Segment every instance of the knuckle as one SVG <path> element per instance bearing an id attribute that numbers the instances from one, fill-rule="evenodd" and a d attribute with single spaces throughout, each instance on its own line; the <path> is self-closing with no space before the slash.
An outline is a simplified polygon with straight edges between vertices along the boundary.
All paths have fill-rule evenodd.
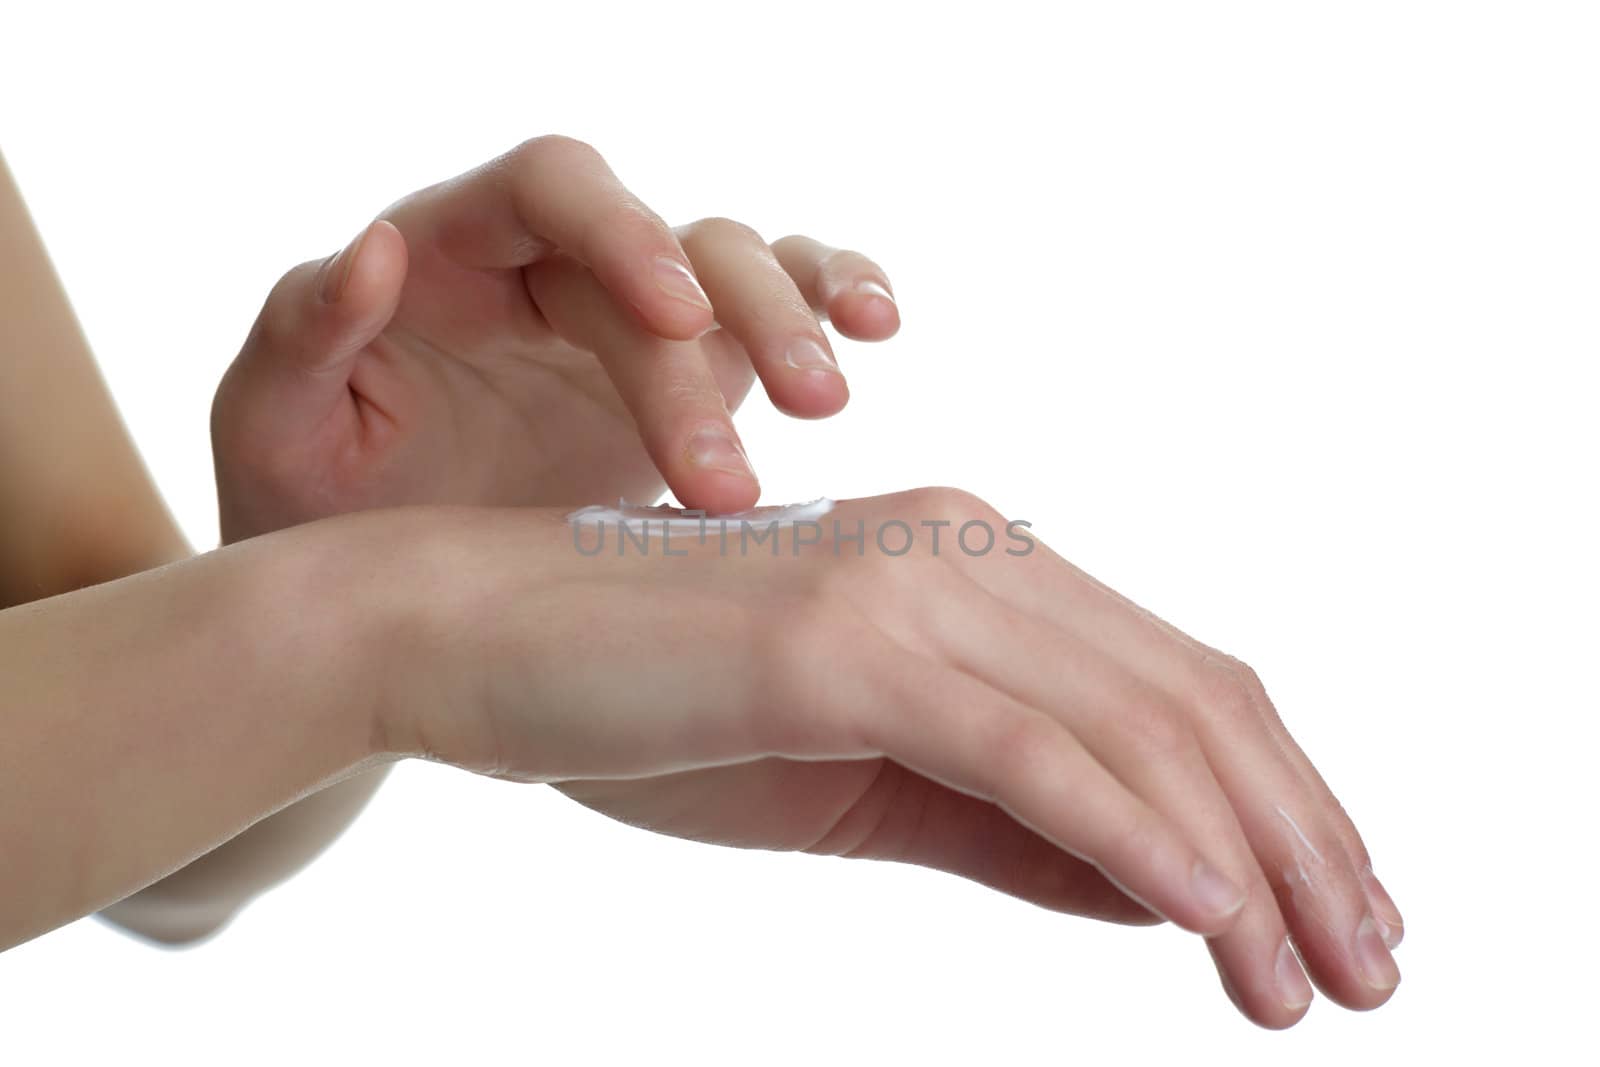
<path id="1" fill-rule="evenodd" d="M 578 226 L 577 247 L 597 256 L 640 245 L 655 247 L 670 242 L 671 231 L 661 219 L 646 205 L 630 196 L 624 196 L 591 213 Z"/>
<path id="2" fill-rule="evenodd" d="M 725 402 L 712 386 L 700 378 L 698 368 L 684 366 L 670 369 L 671 373 L 664 375 L 659 387 L 658 398 L 652 412 L 678 419 L 682 424 L 682 436 L 686 439 L 692 431 L 710 425 L 726 432 L 733 429 L 732 418 L 727 414 Z"/>
<path id="3" fill-rule="evenodd" d="M 509 158 L 523 165 L 542 165 L 548 162 L 563 162 L 574 163 L 594 161 L 600 158 L 599 152 L 586 142 L 563 134 L 546 134 L 523 141 L 508 153 Z"/>
<path id="4" fill-rule="evenodd" d="M 1225 652 L 1205 646 L 1205 659 L 1218 668 L 1234 675 L 1240 685 L 1251 692 L 1264 693 L 1265 688 L 1255 669 L 1242 660 Z"/>
<path id="5" fill-rule="evenodd" d="M 1195 712 L 1209 721 L 1232 722 L 1256 718 L 1258 714 L 1257 691 L 1252 670 L 1228 656 L 1208 656 L 1193 683 L 1191 697 Z"/>
<path id="6" fill-rule="evenodd" d="M 1147 867 L 1156 865 L 1169 841 L 1163 820 L 1152 810 L 1142 805 L 1126 805 L 1118 816 L 1111 821 L 1107 828 L 1110 832 L 1107 836 L 1110 847 L 1114 847 L 1122 861 L 1130 866 Z"/>
<path id="7" fill-rule="evenodd" d="M 1198 742 L 1187 720 L 1172 707 L 1156 703 L 1135 704 L 1125 711 L 1121 719 L 1122 727 L 1137 747 L 1149 757 L 1164 761 L 1175 761 L 1191 753 Z"/>
<path id="8" fill-rule="evenodd" d="M 902 494 L 905 503 L 915 510 L 918 518 L 928 518 L 947 521 L 956 524 L 974 520 L 993 523 L 1001 517 L 993 507 L 976 495 L 965 490 L 951 487 L 925 487 Z"/>
<path id="9" fill-rule="evenodd" d="M 988 770 L 983 782 L 987 800 L 996 800 L 1008 791 L 1008 787 L 1038 780 L 1041 763 L 1058 744 L 1057 727 L 1038 716 L 1015 710 L 1003 709 L 996 714 L 985 741 L 985 764 Z"/>
<path id="10" fill-rule="evenodd" d="M 1266 689 L 1259 675 L 1253 667 L 1239 660 L 1233 660 L 1231 665 L 1245 687 L 1253 695 L 1258 698 L 1266 698 Z"/>
<path id="11" fill-rule="evenodd" d="M 754 228 L 747 224 L 730 218 L 719 216 L 713 216 L 698 220 L 689 226 L 690 237 L 724 243 L 759 244 L 765 246 L 766 242 Z"/>
<path id="12" fill-rule="evenodd" d="M 818 260 L 818 269 L 834 276 L 859 272 L 864 266 L 869 268 L 873 265 L 860 253 L 848 248 L 831 248 Z"/>
<path id="13" fill-rule="evenodd" d="M 1198 641 L 1193 641 L 1192 644 L 1206 664 L 1221 668 L 1235 670 L 1243 666 L 1243 662 L 1236 657 L 1214 646 Z"/>

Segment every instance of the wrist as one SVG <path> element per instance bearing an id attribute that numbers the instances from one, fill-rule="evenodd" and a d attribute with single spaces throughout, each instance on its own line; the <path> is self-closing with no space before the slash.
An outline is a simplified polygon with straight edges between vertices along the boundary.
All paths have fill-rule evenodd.
<path id="1" fill-rule="evenodd" d="M 482 773 L 498 773 L 497 739 L 489 721 L 496 694 L 515 689 L 515 704 L 527 708 L 539 700 L 526 684 L 540 676 L 539 663 L 549 654 L 541 627 L 523 624 L 540 616 L 537 599 L 572 576 L 560 548 L 567 544 L 566 509 L 443 507 L 410 507 L 360 513 L 337 520 L 348 527 L 344 550 L 353 562 L 332 564 L 356 579 L 342 599 L 367 685 L 369 727 L 374 755 L 379 758 L 423 757 Z"/>
<path id="2" fill-rule="evenodd" d="M 30 799 L 26 812 L 0 825 L 0 842 L 12 868 L 37 889 L 29 905 L 0 919 L 0 947 L 112 903 L 168 875 L 290 804 L 386 759 L 371 713 L 372 652 L 382 632 L 361 609 L 359 572 L 351 566 L 353 546 L 334 524 L 318 524 L 51 599 L 33 608 L 0 613 L 0 699 L 13 741 L 1 777 Z M 61 775 L 28 753 L 69 753 L 73 774 Z"/>
<path id="3" fill-rule="evenodd" d="M 318 732 L 326 746 L 321 758 L 339 777 L 411 754 L 393 732 L 397 701 L 404 699 L 399 669 L 427 650 L 411 637 L 420 612 L 403 579 L 417 554 L 416 517 L 405 511 L 344 515 L 258 536 L 224 549 L 221 554 L 235 558 L 249 588 L 233 600 L 238 613 L 233 622 L 254 636 L 266 666 L 291 688 L 295 705 L 315 708 Z"/>

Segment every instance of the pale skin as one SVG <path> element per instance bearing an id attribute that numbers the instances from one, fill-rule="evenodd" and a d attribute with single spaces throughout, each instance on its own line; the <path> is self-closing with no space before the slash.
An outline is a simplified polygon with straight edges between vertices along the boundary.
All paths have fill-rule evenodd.
<path id="1" fill-rule="evenodd" d="M 717 843 L 897 860 L 947 870 L 1055 910 L 1132 924 L 1167 920 L 1203 936 L 1235 1005 L 1263 1027 L 1297 1022 L 1317 987 L 1342 1006 L 1372 1009 L 1392 995 L 1402 923 L 1351 821 L 1286 730 L 1252 670 L 1134 606 L 1034 541 L 1028 554 L 933 552 L 926 538 L 899 558 L 833 541 L 741 556 L 675 541 L 686 556 L 580 555 L 564 518 L 573 504 L 656 497 L 665 482 L 684 503 L 716 512 L 748 507 L 760 492 L 728 415 L 756 379 L 780 408 L 807 418 L 835 413 L 848 398 L 821 322 L 859 339 L 885 339 L 899 324 L 888 278 L 869 259 L 796 236 L 771 244 L 727 219 L 671 229 L 627 192 L 588 145 L 547 137 L 394 205 L 338 255 L 285 274 L 219 391 L 212 418 L 225 548 L 107 584 L 94 584 L 187 554 L 129 445 L 9 185 L 2 255 L 37 287 L 5 310 L 0 384 L 54 397 L 100 431 L 72 464 L 40 470 L 60 424 L 0 401 L 0 489 L 7 516 L 0 579 L 18 606 L 0 614 L 0 693 L 3 885 L 2 948 L 94 911 L 162 941 L 202 937 L 332 841 L 395 760 L 417 756 L 512 780 L 550 783 L 585 805 L 651 830 Z M 830 518 L 852 524 L 1006 521 L 972 494 L 934 489 L 842 503 Z M 115 547 L 51 535 L 97 506 L 143 518 L 81 527 L 116 534 Z M 49 324 L 15 347 L 11 325 L 33 315 Z"/>

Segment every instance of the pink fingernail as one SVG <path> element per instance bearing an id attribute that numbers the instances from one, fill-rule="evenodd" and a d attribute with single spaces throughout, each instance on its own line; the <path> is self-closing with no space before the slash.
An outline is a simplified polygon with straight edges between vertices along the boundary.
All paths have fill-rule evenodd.
<path id="1" fill-rule="evenodd" d="M 836 371 L 837 366 L 834 360 L 820 343 L 808 337 L 799 337 L 790 342 L 785 354 L 786 363 L 794 369 Z"/>
<path id="2" fill-rule="evenodd" d="M 880 298 L 894 304 L 894 297 L 882 284 L 870 279 L 862 279 L 857 281 L 853 287 L 856 292 L 864 296 Z"/>
<path id="3" fill-rule="evenodd" d="M 1390 949 L 1396 948 L 1404 937 L 1404 921 L 1393 900 L 1368 866 L 1361 873 L 1361 883 L 1370 906 L 1376 919 L 1385 944 Z"/>
<path id="4" fill-rule="evenodd" d="M 673 298 L 706 310 L 712 309 L 711 302 L 691 271 L 678 260 L 663 256 L 655 259 L 654 264 L 655 279 L 659 288 Z"/>
<path id="5" fill-rule="evenodd" d="M 327 264 L 320 279 L 319 296 L 324 303 L 336 303 L 342 296 L 361 246 L 373 226 L 369 223 Z"/>
<path id="6" fill-rule="evenodd" d="M 1191 878 L 1192 893 L 1195 899 L 1205 911 L 1219 918 L 1224 918 L 1238 911 L 1245 904 L 1245 895 L 1234 883 L 1203 860 L 1197 860 Z"/>
<path id="7" fill-rule="evenodd" d="M 1353 952 L 1364 981 L 1375 990 L 1385 991 L 1395 988 L 1401 979 L 1398 967 L 1384 942 L 1381 934 L 1372 916 L 1363 917 L 1357 928 L 1353 942 Z"/>
<path id="8" fill-rule="evenodd" d="M 754 477 L 746 456 L 736 440 L 720 429 L 704 429 L 692 434 L 687 445 L 687 454 L 692 463 L 699 467 L 720 470 L 748 477 Z"/>
<path id="9" fill-rule="evenodd" d="M 1297 1012 L 1309 1004 L 1313 998 L 1313 990 L 1303 969 L 1286 938 L 1280 945 L 1275 963 L 1275 980 L 1281 1001 L 1289 1010 Z"/>

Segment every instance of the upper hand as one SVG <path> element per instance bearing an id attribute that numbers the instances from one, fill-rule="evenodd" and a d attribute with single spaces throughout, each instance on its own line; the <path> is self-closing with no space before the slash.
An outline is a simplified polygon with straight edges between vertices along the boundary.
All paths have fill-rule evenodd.
<path id="1" fill-rule="evenodd" d="M 729 416 L 758 376 L 777 407 L 801 417 L 825 417 L 845 406 L 848 392 L 820 320 L 857 339 L 876 340 L 893 335 L 900 321 L 885 275 L 871 260 L 796 235 L 769 245 L 744 225 L 714 217 L 673 230 L 623 187 L 591 147 L 568 138 L 544 136 L 481 167 L 400 200 L 335 256 L 292 269 L 277 284 L 215 398 L 212 421 L 224 541 L 344 511 L 411 503 L 558 504 L 612 498 L 655 499 L 665 482 L 685 505 L 718 513 L 749 507 L 760 492 Z"/>

